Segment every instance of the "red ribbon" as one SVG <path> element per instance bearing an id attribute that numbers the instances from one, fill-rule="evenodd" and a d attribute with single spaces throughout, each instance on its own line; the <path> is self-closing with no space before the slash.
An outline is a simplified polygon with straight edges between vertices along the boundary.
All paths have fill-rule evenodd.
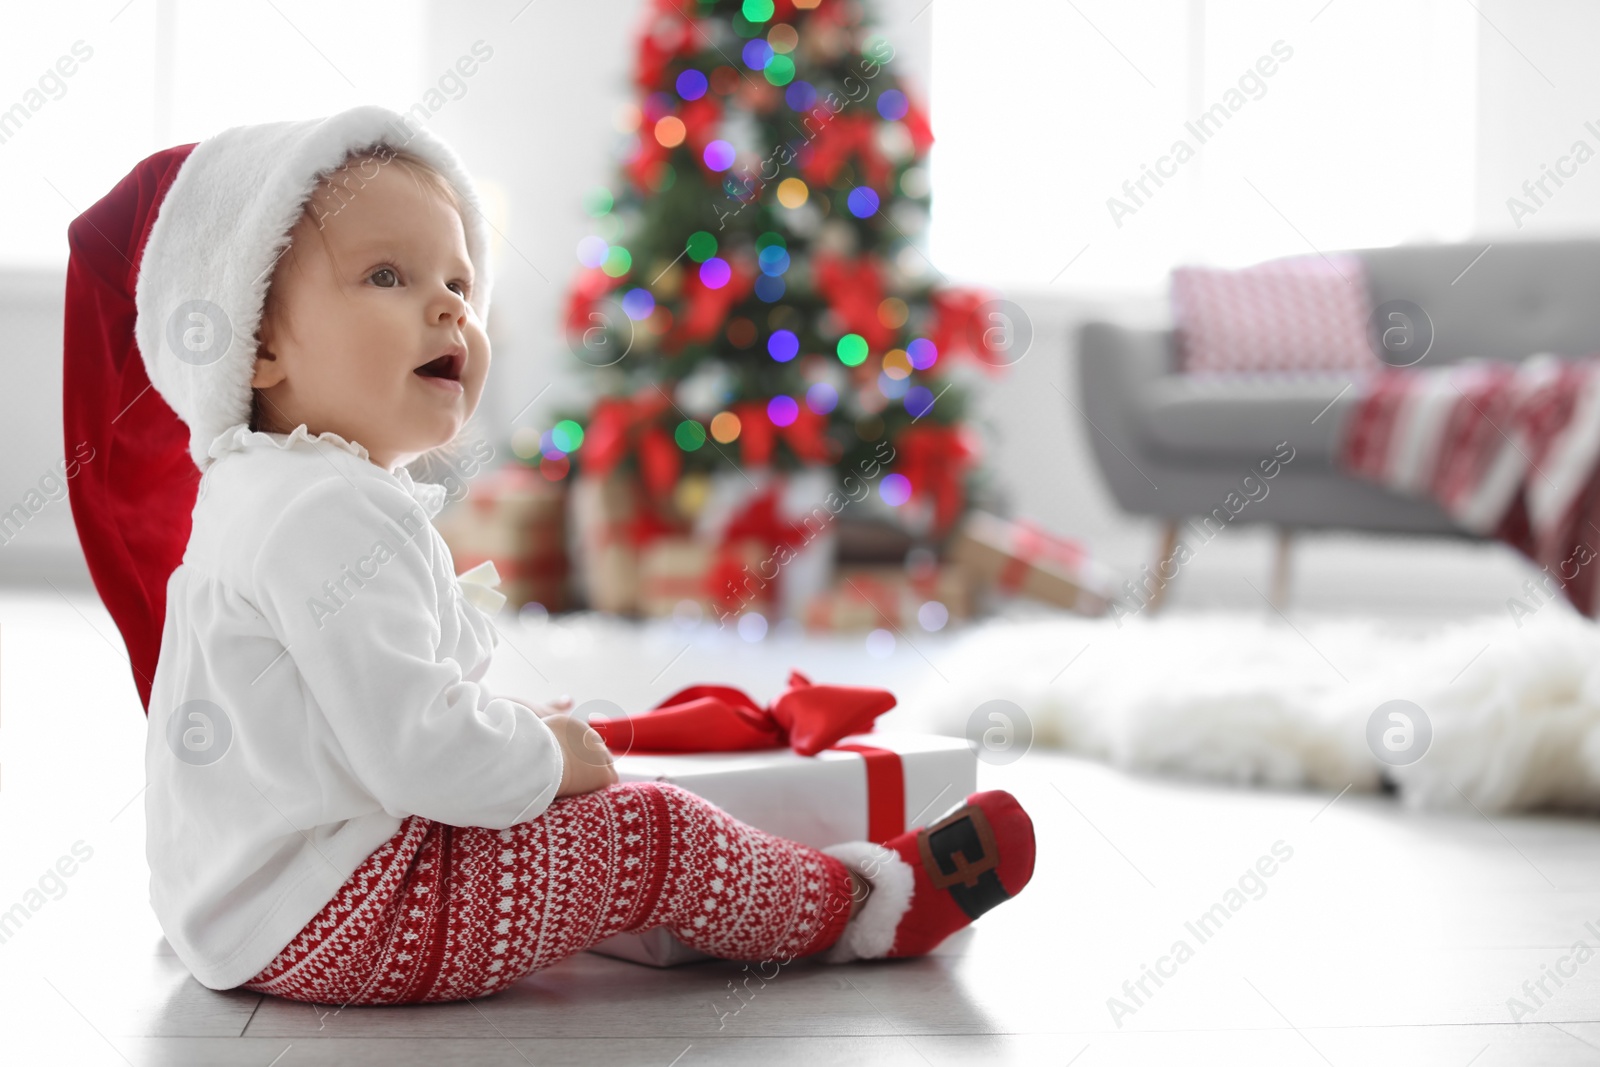
<path id="1" fill-rule="evenodd" d="M 781 435 L 794 455 L 803 463 L 831 463 L 834 458 L 832 445 L 827 436 L 828 418 L 805 406 L 801 406 L 794 421 L 786 427 L 775 426 L 768 417 L 766 405 L 756 401 L 744 401 L 730 408 L 740 421 L 740 445 L 746 466 L 765 466 L 770 464 L 777 439 Z"/>
<path id="2" fill-rule="evenodd" d="M 755 750 L 787 746 L 802 756 L 812 756 L 848 736 L 871 731 L 876 718 L 896 706 L 895 696 L 883 688 L 813 684 L 798 671 L 790 672 L 788 689 L 764 708 L 742 691 L 729 686 L 699 685 L 680 690 L 649 711 L 619 719 L 597 720 L 589 723 L 609 746 L 629 753 L 676 753 Z"/>
<path id="3" fill-rule="evenodd" d="M 674 355 L 687 344 L 712 340 L 721 333 L 733 309 L 752 292 L 757 272 L 741 256 L 729 257 L 730 278 L 721 288 L 710 288 L 701 281 L 698 269 L 686 270 L 682 290 L 682 311 L 660 342 L 661 349 L 665 355 Z"/>
<path id="4" fill-rule="evenodd" d="M 1070 573 L 1076 571 L 1086 557 L 1081 542 L 1053 535 L 1029 519 L 1016 520 L 1011 529 L 1011 542 L 1005 563 L 997 579 L 998 587 L 1009 594 L 1017 592 L 1031 567 L 1040 562 L 1058 563 Z"/>
<path id="5" fill-rule="evenodd" d="M 799 154 L 798 162 L 802 175 L 812 187 L 832 185 L 840 170 L 855 156 L 866 184 L 878 190 L 885 189 L 893 167 L 877 146 L 877 118 L 861 114 L 853 115 L 841 114 L 826 120 L 808 147 Z"/>
<path id="6" fill-rule="evenodd" d="M 609 475 L 629 453 L 637 455 L 640 477 L 656 500 L 668 496 L 677 484 L 682 462 L 681 454 L 657 419 L 670 405 L 669 397 L 655 389 L 644 389 L 632 397 L 602 397 L 595 404 L 581 454 L 583 473 L 601 477 Z"/>
<path id="7" fill-rule="evenodd" d="M 691 686 L 674 694 L 647 712 L 619 719 L 595 719 L 589 723 L 610 749 L 630 754 L 675 754 L 723 751 L 743 751 L 788 747 L 801 756 L 813 756 L 824 750 L 854 751 L 863 755 L 867 779 L 869 839 L 880 844 L 905 830 L 904 771 L 898 752 L 861 744 L 837 744 L 845 737 L 872 731 L 877 717 L 895 706 L 896 698 L 887 690 L 871 687 L 814 685 L 799 671 L 791 671 L 787 690 L 764 708 L 737 688 L 709 685 Z"/>
<path id="8" fill-rule="evenodd" d="M 996 309 L 991 318 L 980 314 L 980 309 L 994 298 L 988 293 L 971 289 L 948 289 L 934 292 L 930 298 L 935 321 L 928 335 L 940 357 L 969 356 L 993 376 L 1018 358 L 1011 350 L 1019 341 Z"/>
<path id="9" fill-rule="evenodd" d="M 846 325 L 847 331 L 860 334 L 875 352 L 889 347 L 895 339 L 896 331 L 884 325 L 879 317 L 879 307 L 884 297 L 882 277 L 877 258 L 869 254 L 849 260 L 835 254 L 815 253 L 812 262 L 814 285 L 834 311 Z"/>
<path id="10" fill-rule="evenodd" d="M 963 469 L 971 453 L 957 428 L 935 424 L 912 425 L 904 430 L 894 442 L 900 457 L 898 469 L 910 482 L 914 496 L 928 495 L 932 498 L 935 510 L 935 533 L 943 533 L 964 511 L 965 500 L 962 482 Z"/>

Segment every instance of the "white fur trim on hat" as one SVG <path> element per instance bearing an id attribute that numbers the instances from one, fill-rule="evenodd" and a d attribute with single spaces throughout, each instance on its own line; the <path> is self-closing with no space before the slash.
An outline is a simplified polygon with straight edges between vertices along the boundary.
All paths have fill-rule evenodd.
<path id="1" fill-rule="evenodd" d="M 873 885 L 860 911 L 847 924 L 837 942 L 817 956 L 824 963 L 842 963 L 861 958 L 877 958 L 885 956 L 892 948 L 897 927 L 910 906 L 915 886 L 915 871 L 895 852 L 882 845 L 858 840 L 829 846 L 820 850 L 837 859 Z"/>
<path id="2" fill-rule="evenodd" d="M 464 232 L 475 275 L 471 305 L 486 322 L 490 295 L 489 229 L 477 192 L 463 164 L 446 143 L 390 109 L 365 104 L 325 118 L 232 127 L 198 143 L 184 162 L 162 202 L 137 270 L 135 337 L 152 384 L 190 429 L 190 452 L 202 472 L 210 465 L 209 445 L 220 434 L 249 419 L 257 333 L 274 265 L 320 176 L 341 164 L 350 151 L 380 144 L 410 150 L 430 163 L 455 187 L 465 205 Z"/>

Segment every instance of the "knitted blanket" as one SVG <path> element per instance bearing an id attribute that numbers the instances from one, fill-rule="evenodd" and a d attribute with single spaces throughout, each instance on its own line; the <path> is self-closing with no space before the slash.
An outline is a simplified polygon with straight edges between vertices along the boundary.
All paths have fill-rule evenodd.
<path id="1" fill-rule="evenodd" d="M 1344 470 L 1403 493 L 1429 496 L 1467 530 L 1511 544 L 1544 569 L 1544 596 L 1563 595 L 1583 614 L 1594 619 L 1600 606 L 1596 562 L 1600 536 L 1600 358 L 1570 359 L 1539 353 L 1520 363 L 1470 362 L 1424 369 L 1382 370 L 1357 382 L 1358 397 L 1342 426 L 1338 462 Z"/>

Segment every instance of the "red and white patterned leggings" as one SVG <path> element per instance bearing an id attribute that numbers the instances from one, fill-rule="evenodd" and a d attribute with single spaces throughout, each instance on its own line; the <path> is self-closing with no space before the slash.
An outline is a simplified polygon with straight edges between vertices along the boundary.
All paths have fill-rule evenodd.
<path id="1" fill-rule="evenodd" d="M 598 791 L 556 799 L 540 817 L 502 830 L 452 826 L 413 815 L 354 872 L 333 898 L 270 964 L 241 988 L 322 1004 L 391 1004 L 469 999 L 500 990 L 531 971 L 550 966 L 614 934 L 664 925 L 683 941 L 707 954 L 733 960 L 791 959 L 819 952 L 835 943 L 849 918 L 851 885 L 845 864 L 820 851 L 744 824 L 710 803 L 670 782 L 617 783 Z"/>

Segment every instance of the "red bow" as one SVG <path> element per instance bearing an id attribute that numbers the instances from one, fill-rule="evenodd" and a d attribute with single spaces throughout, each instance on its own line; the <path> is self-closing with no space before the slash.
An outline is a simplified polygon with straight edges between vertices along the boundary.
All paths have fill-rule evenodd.
<path id="1" fill-rule="evenodd" d="M 603 477 L 613 471 L 627 454 L 636 452 L 641 480 L 657 499 L 670 493 L 677 482 L 681 467 L 681 455 L 669 436 L 656 420 L 670 405 L 669 397 L 657 390 L 646 389 L 631 397 L 603 397 L 596 402 L 582 451 L 582 468 L 586 474 Z"/>
<path id="2" fill-rule="evenodd" d="M 620 719 L 589 722 L 610 749 L 625 753 L 674 753 L 759 750 L 786 746 L 807 757 L 834 746 L 842 738 L 872 730 L 876 718 L 896 705 L 896 698 L 886 690 L 871 687 L 814 685 L 798 671 L 791 671 L 789 689 L 764 708 L 736 688 L 711 685 L 691 686 L 674 694 L 650 711 Z"/>
<path id="3" fill-rule="evenodd" d="M 858 160 L 865 184 L 880 190 L 886 187 L 892 166 L 877 146 L 877 119 L 863 115 L 841 115 L 830 120 L 821 129 L 806 150 L 802 150 L 798 160 L 802 175 L 811 186 L 830 186 L 853 155 Z"/>
<path id="4" fill-rule="evenodd" d="M 603 317 L 596 318 L 596 306 L 603 297 L 621 284 L 622 279 L 612 277 L 597 269 L 587 269 L 577 272 L 569 289 L 565 325 L 568 335 L 585 335 L 578 338 L 580 342 L 589 342 L 588 330 L 603 330 L 605 324 Z"/>
<path id="5" fill-rule="evenodd" d="M 735 404 L 732 409 L 740 421 L 740 444 L 745 465 L 758 467 L 770 464 L 777 437 L 781 434 L 796 457 L 804 463 L 829 463 L 834 459 L 833 450 L 826 434 L 828 419 L 802 403 L 793 422 L 785 427 L 776 427 L 768 416 L 766 405 L 754 400 Z"/>
<path id="6" fill-rule="evenodd" d="M 719 289 L 709 288 L 701 282 L 697 268 L 687 270 L 683 286 L 681 312 L 659 345 L 666 355 L 675 355 L 685 344 L 712 340 L 721 332 L 733 308 L 746 298 L 753 289 L 756 273 L 740 257 L 729 259 L 730 280 Z"/>
<path id="7" fill-rule="evenodd" d="M 680 55 L 690 55 L 696 50 L 697 43 L 692 23 L 673 0 L 658 0 L 644 17 L 642 31 L 638 36 L 635 66 L 635 83 L 644 93 L 658 89 L 662 74 L 669 63 Z"/>
<path id="8" fill-rule="evenodd" d="M 1018 343 L 1011 326 L 997 309 L 981 316 L 979 310 L 993 299 L 988 293 L 972 289 L 947 289 L 932 293 L 931 300 L 935 322 L 928 335 L 940 357 L 966 355 L 973 358 L 993 376 L 1019 357 L 1011 350 Z"/>
<path id="9" fill-rule="evenodd" d="M 860 334 L 875 352 L 888 348 L 895 338 L 896 331 L 884 326 L 878 314 L 884 293 L 879 266 L 875 257 L 868 255 L 849 261 L 837 255 L 820 253 L 813 256 L 813 275 L 815 287 L 847 327 L 847 331 Z"/>
<path id="10" fill-rule="evenodd" d="M 963 471 L 971 452 L 955 428 L 936 424 L 910 425 L 894 442 L 901 459 L 897 469 L 910 481 L 913 495 L 931 497 L 935 508 L 935 533 L 943 532 L 959 517 L 964 508 Z"/>

